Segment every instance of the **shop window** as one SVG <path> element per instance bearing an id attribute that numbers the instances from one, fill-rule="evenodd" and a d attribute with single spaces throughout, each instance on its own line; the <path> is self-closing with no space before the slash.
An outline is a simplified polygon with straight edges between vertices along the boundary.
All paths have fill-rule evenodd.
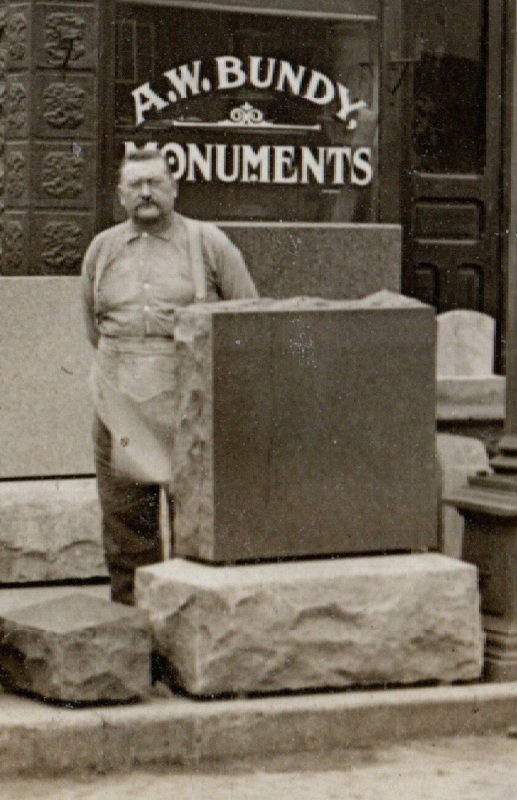
<path id="1" fill-rule="evenodd" d="M 337 221 L 371 221 L 376 220 L 379 69 L 378 64 L 378 27 L 375 15 L 352 18 L 296 17 L 120 4 L 118 8 L 115 95 L 117 160 L 128 147 L 156 146 L 164 149 L 180 184 L 179 211 L 188 215 L 212 220 Z"/>

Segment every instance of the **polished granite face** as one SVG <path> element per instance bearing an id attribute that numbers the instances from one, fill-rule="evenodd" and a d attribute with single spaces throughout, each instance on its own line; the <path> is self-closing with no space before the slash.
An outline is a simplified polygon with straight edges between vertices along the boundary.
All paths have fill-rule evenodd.
<path id="1" fill-rule="evenodd" d="M 436 546 L 434 356 L 435 324 L 433 308 L 393 294 L 382 291 L 363 301 L 244 301 L 178 309 L 176 326 L 178 383 L 174 453 L 175 545 L 177 554 L 215 562 L 419 549 Z"/>
<path id="2" fill-rule="evenodd" d="M 299 225 L 263 223 L 252 227 L 239 224 L 221 226 L 243 253 L 261 296 L 278 298 L 302 295 L 339 299 L 358 298 L 385 288 L 395 292 L 400 291 L 401 250 L 400 227 L 390 225 L 355 225 L 351 224 Z"/>

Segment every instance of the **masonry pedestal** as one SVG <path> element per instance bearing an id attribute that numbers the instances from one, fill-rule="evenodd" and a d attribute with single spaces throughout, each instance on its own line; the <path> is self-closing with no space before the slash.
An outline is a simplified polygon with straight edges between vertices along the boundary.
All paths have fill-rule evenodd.
<path id="1" fill-rule="evenodd" d="M 486 638 L 485 655 L 485 677 L 492 681 L 517 681 L 517 478 L 509 475 L 483 475 L 470 478 L 467 486 L 450 494 L 445 500 L 463 514 L 465 520 L 463 550 L 463 559 L 477 566 L 479 571 L 482 615 Z"/>

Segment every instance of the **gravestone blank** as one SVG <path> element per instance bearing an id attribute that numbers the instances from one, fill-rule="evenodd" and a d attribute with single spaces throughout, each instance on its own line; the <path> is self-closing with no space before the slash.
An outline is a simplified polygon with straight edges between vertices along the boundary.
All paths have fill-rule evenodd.
<path id="1" fill-rule="evenodd" d="M 480 312 L 469 310 L 455 310 L 438 315 L 437 320 L 437 374 L 439 378 L 461 376 L 487 376 L 493 374 L 494 360 L 494 346 L 495 320 L 488 315 Z"/>
<path id="2" fill-rule="evenodd" d="M 196 306 L 177 311 L 177 397 L 173 415 L 176 425 L 172 491 L 175 497 L 175 553 L 217 563 L 288 556 L 307 556 L 419 549 L 436 545 L 434 313 L 430 306 L 384 291 L 361 301 L 329 301 L 309 299 L 243 301 Z"/>
<path id="3" fill-rule="evenodd" d="M 6 612 L 0 617 L 0 681 L 10 689 L 26 692 L 52 700 L 73 703 L 129 700 L 145 694 L 150 684 L 150 660 L 151 636 L 147 614 L 140 610 L 87 595 L 80 593 Z"/>

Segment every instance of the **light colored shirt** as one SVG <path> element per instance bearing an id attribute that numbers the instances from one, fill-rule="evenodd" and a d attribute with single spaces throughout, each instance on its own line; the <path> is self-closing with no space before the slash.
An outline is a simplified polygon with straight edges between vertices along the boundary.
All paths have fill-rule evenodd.
<path id="1" fill-rule="evenodd" d="M 94 402 L 102 417 L 102 384 L 141 404 L 174 389 L 174 376 L 172 366 L 174 318 L 175 309 L 193 303 L 195 294 L 192 265 L 193 243 L 184 218 L 175 212 L 169 227 L 161 233 L 151 233 L 129 220 L 104 231 L 94 238 L 84 257 L 82 272 L 84 306 L 89 338 L 97 348 L 93 379 Z M 205 269 L 206 302 L 257 297 L 257 292 L 240 252 L 222 231 L 210 223 L 198 222 L 200 253 Z"/>
<path id="2" fill-rule="evenodd" d="M 140 228 L 131 220 L 107 229 L 94 238 L 85 255 L 83 263 L 83 293 L 87 325 L 90 339 L 95 345 L 99 336 L 116 337 L 167 337 L 173 334 L 175 307 L 188 305 L 194 301 L 194 287 L 192 275 L 191 247 L 184 218 L 175 212 L 169 228 L 162 233 L 150 233 Z M 258 295 L 240 252 L 222 231 L 210 223 L 200 222 L 201 253 L 205 267 L 206 285 L 206 301 L 249 298 Z"/>

